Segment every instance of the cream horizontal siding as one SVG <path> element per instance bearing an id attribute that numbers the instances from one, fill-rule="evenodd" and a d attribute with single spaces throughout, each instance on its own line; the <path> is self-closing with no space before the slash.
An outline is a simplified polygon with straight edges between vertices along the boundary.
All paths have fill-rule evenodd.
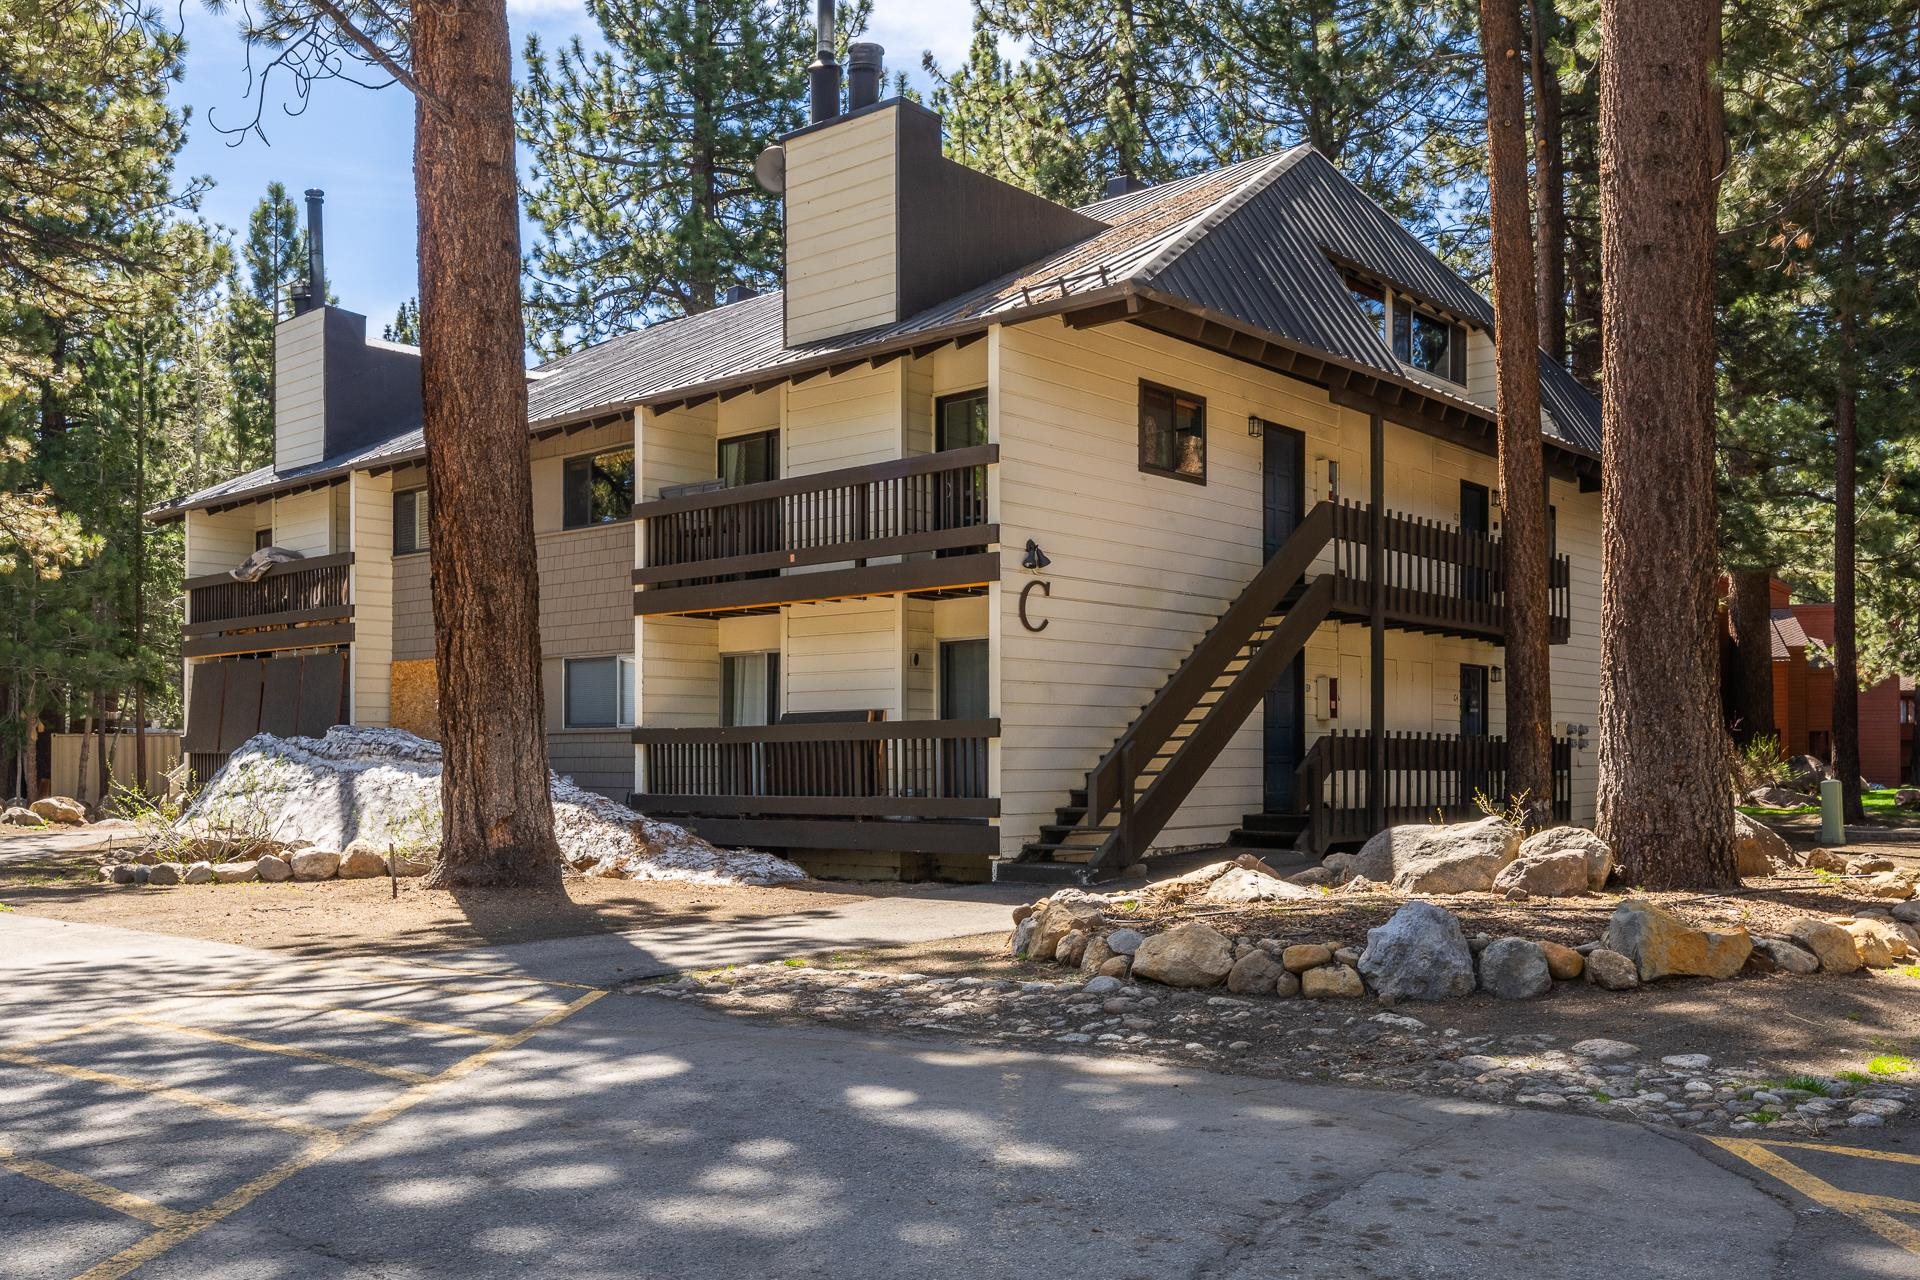
<path id="1" fill-rule="evenodd" d="M 355 472 L 348 479 L 352 487 L 350 517 L 354 562 L 350 570 L 355 632 L 351 648 L 352 720 L 357 724 L 384 725 L 389 722 L 393 652 L 394 606 L 392 550 L 392 476 Z"/>
<path id="2" fill-rule="evenodd" d="M 720 723 L 720 668 L 717 623 L 711 620 L 658 616 L 635 619 L 635 629 L 641 662 L 636 707 L 639 723 L 651 727 L 710 727 Z"/>
<path id="3" fill-rule="evenodd" d="M 790 345 L 846 333 L 897 319 L 897 111 L 881 110 L 794 138 L 785 144 L 786 338 Z"/>
<path id="4" fill-rule="evenodd" d="M 889 721 L 903 718 L 901 600 L 895 597 L 796 605 L 784 610 L 784 639 L 782 647 L 783 708 L 790 713 L 883 710 Z"/>
<path id="5" fill-rule="evenodd" d="M 282 322 L 275 327 L 275 468 L 284 470 L 320 461 L 324 456 L 325 415 L 324 394 L 324 309 L 318 308 Z"/>
<path id="6" fill-rule="evenodd" d="M 1479 330 L 1468 330 L 1467 398 L 1492 408 L 1497 405 L 1497 382 L 1494 341 L 1490 334 Z"/>
<path id="7" fill-rule="evenodd" d="M 326 556 L 333 552 L 336 541 L 332 526 L 335 509 L 333 494 L 328 488 L 278 497 L 272 501 L 272 524 L 274 544 L 310 557 Z"/>
<path id="8" fill-rule="evenodd" d="M 185 514 L 185 576 L 189 578 L 227 571 L 235 567 L 254 550 L 255 530 L 271 524 L 271 505 L 266 503 L 256 503 L 217 513 L 190 511 Z"/>
<path id="9" fill-rule="evenodd" d="M 903 441 L 905 361 L 896 361 L 876 369 L 863 369 L 787 387 L 782 436 L 784 476 L 799 476 L 902 457 Z"/>
<path id="10" fill-rule="evenodd" d="M 1573 822 L 1590 826 L 1595 819 L 1598 754 L 1598 710 L 1600 702 L 1601 507 L 1599 492 L 1581 493 L 1576 485 L 1554 480 L 1549 496 L 1556 509 L 1558 551 L 1569 557 L 1571 578 L 1571 621 L 1569 642 L 1552 648 L 1553 716 L 1557 725 L 1587 725 L 1589 747 L 1572 753 Z"/>

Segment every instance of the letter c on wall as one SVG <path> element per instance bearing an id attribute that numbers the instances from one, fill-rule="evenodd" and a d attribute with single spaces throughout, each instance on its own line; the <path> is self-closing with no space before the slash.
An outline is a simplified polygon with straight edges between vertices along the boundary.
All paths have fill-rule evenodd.
<path id="1" fill-rule="evenodd" d="M 1051 592 L 1050 581 L 1035 579 L 1027 582 L 1022 588 L 1019 594 L 1018 611 L 1019 620 L 1026 630 L 1037 633 L 1045 630 L 1050 624 L 1050 620 L 1043 619 L 1036 623 L 1028 617 L 1029 595 L 1037 588 L 1042 596 L 1050 598 Z"/>

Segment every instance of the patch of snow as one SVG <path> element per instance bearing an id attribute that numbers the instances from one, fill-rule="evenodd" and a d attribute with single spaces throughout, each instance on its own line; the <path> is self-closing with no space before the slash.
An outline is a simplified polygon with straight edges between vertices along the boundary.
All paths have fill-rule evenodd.
<path id="1" fill-rule="evenodd" d="M 323 738 L 256 736 L 239 746 L 180 820 L 191 831 L 242 831 L 288 845 L 307 843 L 338 851 L 357 839 L 416 853 L 437 849 L 441 832 L 439 744 L 398 729 L 336 725 Z M 765 884 L 804 879 L 805 872 L 790 861 L 756 850 L 722 850 L 676 825 L 647 817 L 557 775 L 550 775 L 556 836 L 566 862 L 585 875 L 634 880 L 674 880 L 713 884 Z"/>

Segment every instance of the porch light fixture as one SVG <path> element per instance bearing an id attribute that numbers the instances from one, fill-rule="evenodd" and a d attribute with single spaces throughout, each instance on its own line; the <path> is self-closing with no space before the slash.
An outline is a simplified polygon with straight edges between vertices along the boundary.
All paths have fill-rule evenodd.
<path id="1" fill-rule="evenodd" d="M 1249 415 L 1247 419 L 1247 435 L 1251 438 L 1263 438 L 1264 421 L 1255 415 Z"/>
<path id="2" fill-rule="evenodd" d="M 1022 564 L 1023 568 L 1033 571 L 1043 570 L 1049 566 L 1051 562 L 1049 557 L 1044 553 L 1034 539 L 1030 538 L 1026 542 L 1025 553 Z"/>
<path id="3" fill-rule="evenodd" d="M 1502 668 L 1497 665 L 1491 667 L 1490 672 L 1490 682 L 1497 684 L 1502 682 Z"/>

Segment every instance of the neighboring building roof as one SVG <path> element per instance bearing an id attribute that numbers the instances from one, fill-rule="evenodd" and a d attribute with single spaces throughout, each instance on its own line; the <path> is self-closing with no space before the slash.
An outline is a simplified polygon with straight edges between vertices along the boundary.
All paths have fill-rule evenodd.
<path id="1" fill-rule="evenodd" d="M 1792 648 L 1805 649 L 1810 641 L 1800 622 L 1790 608 L 1776 608 L 1771 611 L 1771 658 L 1776 661 L 1788 660 Z"/>
<path id="2" fill-rule="evenodd" d="M 1027 319 L 1126 294 L 1164 299 L 1249 326 L 1365 373 L 1398 382 L 1485 420 L 1490 410 L 1404 367 L 1354 304 L 1340 272 L 1344 265 L 1378 277 L 1481 328 L 1491 329 L 1492 309 L 1433 253 L 1310 147 L 1300 147 L 1114 197 L 1081 209 L 1110 228 L 900 322 L 795 347 L 783 345 L 783 296 L 773 293 L 641 329 L 547 363 L 530 373 L 529 421 L 535 432 L 591 417 L 712 395 L 919 345 L 970 336 L 992 324 Z M 1545 436 L 1576 454 L 1597 458 L 1601 449 L 1599 402 L 1568 373 L 1542 355 L 1541 383 Z M 159 518 L 309 481 L 268 470 L 237 478 L 154 511 Z M 424 455 L 421 433 L 415 429 L 362 451 L 300 469 L 312 478 Z"/>

